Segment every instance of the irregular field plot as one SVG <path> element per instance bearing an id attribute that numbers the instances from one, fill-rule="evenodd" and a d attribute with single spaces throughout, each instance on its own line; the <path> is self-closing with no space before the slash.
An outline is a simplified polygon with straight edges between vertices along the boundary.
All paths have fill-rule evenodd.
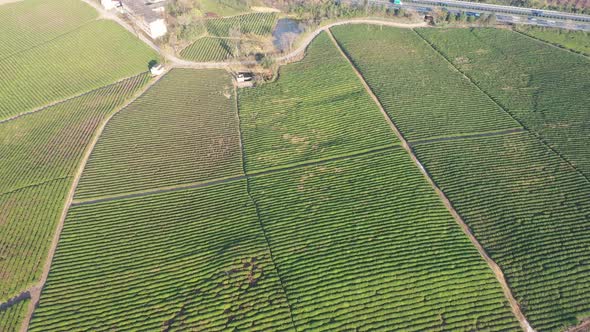
<path id="1" fill-rule="evenodd" d="M 415 140 L 433 137 L 492 131 L 518 127 L 517 123 L 466 78 L 458 72 L 439 55 L 412 30 L 387 27 L 360 25 L 333 27 L 334 36 L 362 74 L 406 139 Z"/>
<path id="2" fill-rule="evenodd" d="M 101 20 L 87 24 L 83 27 L 40 46 L 0 61 L 0 120 L 25 112 L 38 107 L 112 83 L 120 79 L 147 71 L 149 61 L 157 58 L 156 53 L 134 36 L 114 22 Z"/>
<path id="3" fill-rule="evenodd" d="M 41 45 L 53 39 L 76 29 L 97 17 L 96 11 L 80 0 L 25 0 L 14 3 L 10 3 L 0 6 L 0 49 L 0 61 L 10 56 L 31 48 Z"/>
<path id="4" fill-rule="evenodd" d="M 168 186 L 178 185 L 241 174 L 242 170 L 238 127 L 233 88 L 229 77 L 224 71 L 210 70 L 174 69 L 160 80 L 147 92 L 118 114 L 110 121 L 93 152 L 77 188 L 76 198 L 83 198 L 110 195 Z"/>
<path id="5" fill-rule="evenodd" d="M 247 160 L 247 170 L 256 170 L 314 159 L 334 156 L 377 147 L 395 144 L 396 138 L 375 104 L 369 96 L 347 61 L 343 58 L 327 35 L 323 32 L 310 45 L 308 53 L 302 61 L 281 67 L 280 77 L 276 82 L 265 84 L 254 89 L 241 89 L 239 97 L 240 118 Z"/>
<path id="6" fill-rule="evenodd" d="M 57 105 L 42 111 L 0 124 L 0 303 L 19 293 L 38 279 L 55 227 L 64 206 L 65 197 L 83 153 L 96 129 L 113 110 L 120 106 L 150 79 L 148 75 L 141 75 Z"/>
<path id="7" fill-rule="evenodd" d="M 474 234 L 503 270 L 513 291 L 531 325 L 539 331 L 560 331 L 566 325 L 576 324 L 576 320 L 590 314 L 590 228 L 590 185 L 586 180 L 529 134 L 522 133 L 503 136 L 419 145 L 414 148 L 419 158 L 471 228 Z"/>
<path id="8" fill-rule="evenodd" d="M 246 185 L 243 180 L 222 185 L 118 201 L 74 207 L 70 211 L 41 301 L 31 325 L 31 331 L 66 330 L 216 330 L 280 331 L 291 329 L 291 322 L 287 304 L 260 228 L 255 209 L 246 192 Z"/>
<path id="9" fill-rule="evenodd" d="M 256 36 L 263 36 L 271 34 L 278 18 L 276 13 L 252 13 L 223 18 L 203 19 L 201 27 L 193 25 L 191 28 L 200 32 L 203 36 L 195 41 L 180 52 L 181 57 L 193 61 L 198 61 L 202 62 L 211 61 L 221 61 L 233 57 L 235 48 L 236 40 L 228 38 L 237 36 L 231 33 L 232 29 L 238 34 L 238 38 L 246 38 Z"/>
<path id="10" fill-rule="evenodd" d="M 420 33 L 439 49 L 457 66 L 468 75 L 485 91 L 505 107 L 527 127 L 537 134 L 590 178 L 590 150 L 588 146 L 590 139 L 590 92 L 590 59 L 546 44 L 508 30 L 488 29 L 420 29 Z"/>
<path id="11" fill-rule="evenodd" d="M 231 57 L 234 47 L 231 40 L 227 39 L 222 39 L 211 37 L 203 37 L 192 43 L 192 44 L 181 51 L 180 55 L 184 58 L 194 61 L 218 61 L 227 59 Z"/>
<path id="12" fill-rule="evenodd" d="M 505 301 L 499 284 L 491 271 L 402 149 L 385 152 L 251 178 L 251 191 L 259 207 L 261 220 L 268 235 L 275 262 L 286 287 L 297 330 L 330 331 L 378 330 L 399 331 L 420 331 L 444 329 L 451 331 L 484 330 L 518 330 L 518 325 Z"/>
<path id="13" fill-rule="evenodd" d="M 0 310 L 0 331 L 18 331 L 20 328 L 23 319 L 26 313 L 29 300 L 24 300 L 10 307 L 5 310 Z"/>

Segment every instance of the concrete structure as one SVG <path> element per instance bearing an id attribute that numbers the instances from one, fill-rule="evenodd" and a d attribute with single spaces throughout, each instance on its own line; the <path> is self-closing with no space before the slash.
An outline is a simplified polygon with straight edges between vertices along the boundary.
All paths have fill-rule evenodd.
<path id="1" fill-rule="evenodd" d="M 164 36 L 167 32 L 167 27 L 164 18 L 166 0 L 122 0 L 124 12 L 128 13 L 130 17 L 138 27 L 145 31 L 147 35 L 154 39 Z"/>
<path id="2" fill-rule="evenodd" d="M 101 0 L 101 5 L 107 10 L 109 10 L 117 8 L 122 6 L 121 1 L 119 0 Z"/>

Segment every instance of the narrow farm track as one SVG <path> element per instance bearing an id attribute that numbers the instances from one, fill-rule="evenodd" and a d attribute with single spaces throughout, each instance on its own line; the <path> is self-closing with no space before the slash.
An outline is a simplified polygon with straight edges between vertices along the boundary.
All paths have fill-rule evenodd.
<path id="1" fill-rule="evenodd" d="M 505 277 L 500 267 L 492 260 L 483 247 L 475 237 L 469 227 L 455 209 L 450 201 L 442 191 L 436 184 L 416 156 L 410 145 L 385 110 L 377 97 L 366 82 L 363 76 L 343 50 L 332 34 L 330 30 L 326 31 L 344 58 L 346 58 L 364 86 L 367 92 L 372 98 L 378 106 L 384 117 L 401 142 L 403 147 L 420 170 L 429 184 L 434 190 L 466 235 L 492 270 L 501 286 L 505 296 L 507 299 L 516 318 L 525 332 L 533 332 L 535 331 L 528 322 L 522 312 L 519 304 L 514 297 Z"/>
<path id="2" fill-rule="evenodd" d="M 504 106 L 499 103 L 487 92 L 478 85 L 473 78 L 468 75 L 458 67 L 449 59 L 436 47 L 417 31 L 413 30 L 417 35 L 451 66 L 460 73 L 467 79 L 484 94 L 495 104 L 503 110 L 507 114 L 511 117 L 519 124 L 528 132 L 540 141 L 544 146 L 555 154 L 573 170 L 583 177 L 590 184 L 590 178 L 585 174 L 578 169 L 574 164 L 558 151 L 554 148 L 549 145 L 546 140 L 539 136 L 539 134 L 532 130 L 528 127 L 514 115 Z M 534 40 L 534 38 L 528 37 Z"/>
<path id="3" fill-rule="evenodd" d="M 182 190 L 200 188 L 236 181 L 243 180 L 249 177 L 268 175 L 295 169 L 303 167 L 314 166 L 336 161 L 359 157 L 392 149 L 402 147 L 399 145 L 395 145 L 385 147 L 356 152 L 349 154 L 342 155 L 326 158 L 313 160 L 301 163 L 285 165 L 271 169 L 250 172 L 245 175 L 224 178 L 214 179 L 202 182 L 173 186 L 156 188 L 154 189 L 111 196 L 86 199 L 73 200 L 71 206 L 87 205 L 124 199 L 140 197 Z"/>
<path id="4" fill-rule="evenodd" d="M 42 272 L 41 278 L 36 286 L 30 287 L 30 296 L 31 300 L 27 309 L 27 311 L 20 330 L 23 332 L 27 331 L 36 306 L 38 305 L 41 293 L 47 279 L 63 227 L 65 219 L 72 202 L 75 191 L 84 169 L 93 149 L 110 119 L 120 111 L 128 106 L 132 102 L 153 86 L 163 75 L 155 79 L 138 92 L 124 105 L 105 119 L 94 133 L 92 139 L 86 148 L 82 159 L 74 176 L 74 180 L 68 193 L 61 216 L 54 234 Z"/>
<path id="5" fill-rule="evenodd" d="M 507 135 L 527 131 L 523 128 L 516 128 L 514 129 L 504 130 L 492 132 L 475 134 L 459 135 L 461 136 L 444 137 L 429 139 L 420 140 L 412 141 L 408 141 L 408 144 L 412 147 L 416 145 L 434 143 L 438 142 L 458 140 L 475 138 L 488 137 Z"/>
<path id="6" fill-rule="evenodd" d="M 246 189 L 248 197 L 253 204 L 260 229 L 264 237 L 272 265 L 278 277 L 282 292 L 285 297 L 287 305 L 289 309 L 290 320 L 294 330 L 296 330 L 296 327 L 293 315 L 293 310 L 286 289 L 283 277 L 278 269 L 273 253 L 268 236 L 268 234 L 261 219 L 260 211 L 258 202 L 254 198 L 251 191 L 251 180 L 247 173 L 246 158 L 243 142 L 243 135 L 240 123 L 239 106 L 238 95 L 236 86 L 234 86 L 234 99 L 239 135 L 239 144 L 242 160 L 243 173 L 244 173 L 246 180 Z"/>
<path id="7" fill-rule="evenodd" d="M 116 85 L 124 81 L 134 77 L 140 76 L 145 74 L 145 72 L 130 77 L 126 77 L 107 85 L 72 96 L 37 108 L 26 112 L 21 113 L 6 119 L 0 120 L 0 124 L 14 120 L 30 114 L 42 111 L 49 108 L 66 102 L 70 100 L 84 96 L 105 88 Z"/>
<path id="8" fill-rule="evenodd" d="M 124 28 L 135 35 L 142 41 L 162 55 L 168 62 L 170 67 L 180 68 L 203 69 L 226 69 L 232 67 L 254 65 L 259 62 L 253 60 L 239 61 L 207 62 L 197 62 L 180 59 L 175 54 L 166 53 L 150 39 L 141 33 L 139 33 L 130 25 L 114 13 L 107 11 L 97 3 L 91 0 L 81 0 L 91 6 L 100 13 L 100 18 L 112 20 L 119 24 Z M 402 23 L 366 18 L 368 19 L 351 19 L 336 22 L 320 27 L 311 33 L 302 41 L 300 46 L 288 54 L 273 59 L 279 64 L 285 64 L 296 61 L 302 56 L 309 45 L 321 32 L 326 31 L 335 26 L 350 24 L 368 24 L 379 25 L 410 29 L 428 26 L 426 22 L 414 23 Z"/>

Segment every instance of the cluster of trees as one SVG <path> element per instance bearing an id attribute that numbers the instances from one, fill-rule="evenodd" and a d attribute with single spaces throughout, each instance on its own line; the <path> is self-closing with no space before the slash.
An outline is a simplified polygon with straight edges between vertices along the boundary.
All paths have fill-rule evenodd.
<path id="1" fill-rule="evenodd" d="M 496 15 L 493 13 L 488 15 L 484 14 L 478 16 L 472 15 L 468 15 L 464 12 L 459 13 L 446 11 L 442 11 L 435 16 L 435 23 L 447 23 L 451 24 L 456 23 L 477 23 L 491 26 L 496 24 Z"/>

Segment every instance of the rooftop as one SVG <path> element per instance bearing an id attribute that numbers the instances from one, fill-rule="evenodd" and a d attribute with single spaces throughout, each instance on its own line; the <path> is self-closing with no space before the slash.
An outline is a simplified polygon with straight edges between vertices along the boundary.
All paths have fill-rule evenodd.
<path id="1" fill-rule="evenodd" d="M 137 15 L 143 16 L 146 21 L 151 22 L 162 18 L 161 11 L 165 10 L 167 2 L 166 0 L 123 0 L 122 3 L 134 13 Z"/>

